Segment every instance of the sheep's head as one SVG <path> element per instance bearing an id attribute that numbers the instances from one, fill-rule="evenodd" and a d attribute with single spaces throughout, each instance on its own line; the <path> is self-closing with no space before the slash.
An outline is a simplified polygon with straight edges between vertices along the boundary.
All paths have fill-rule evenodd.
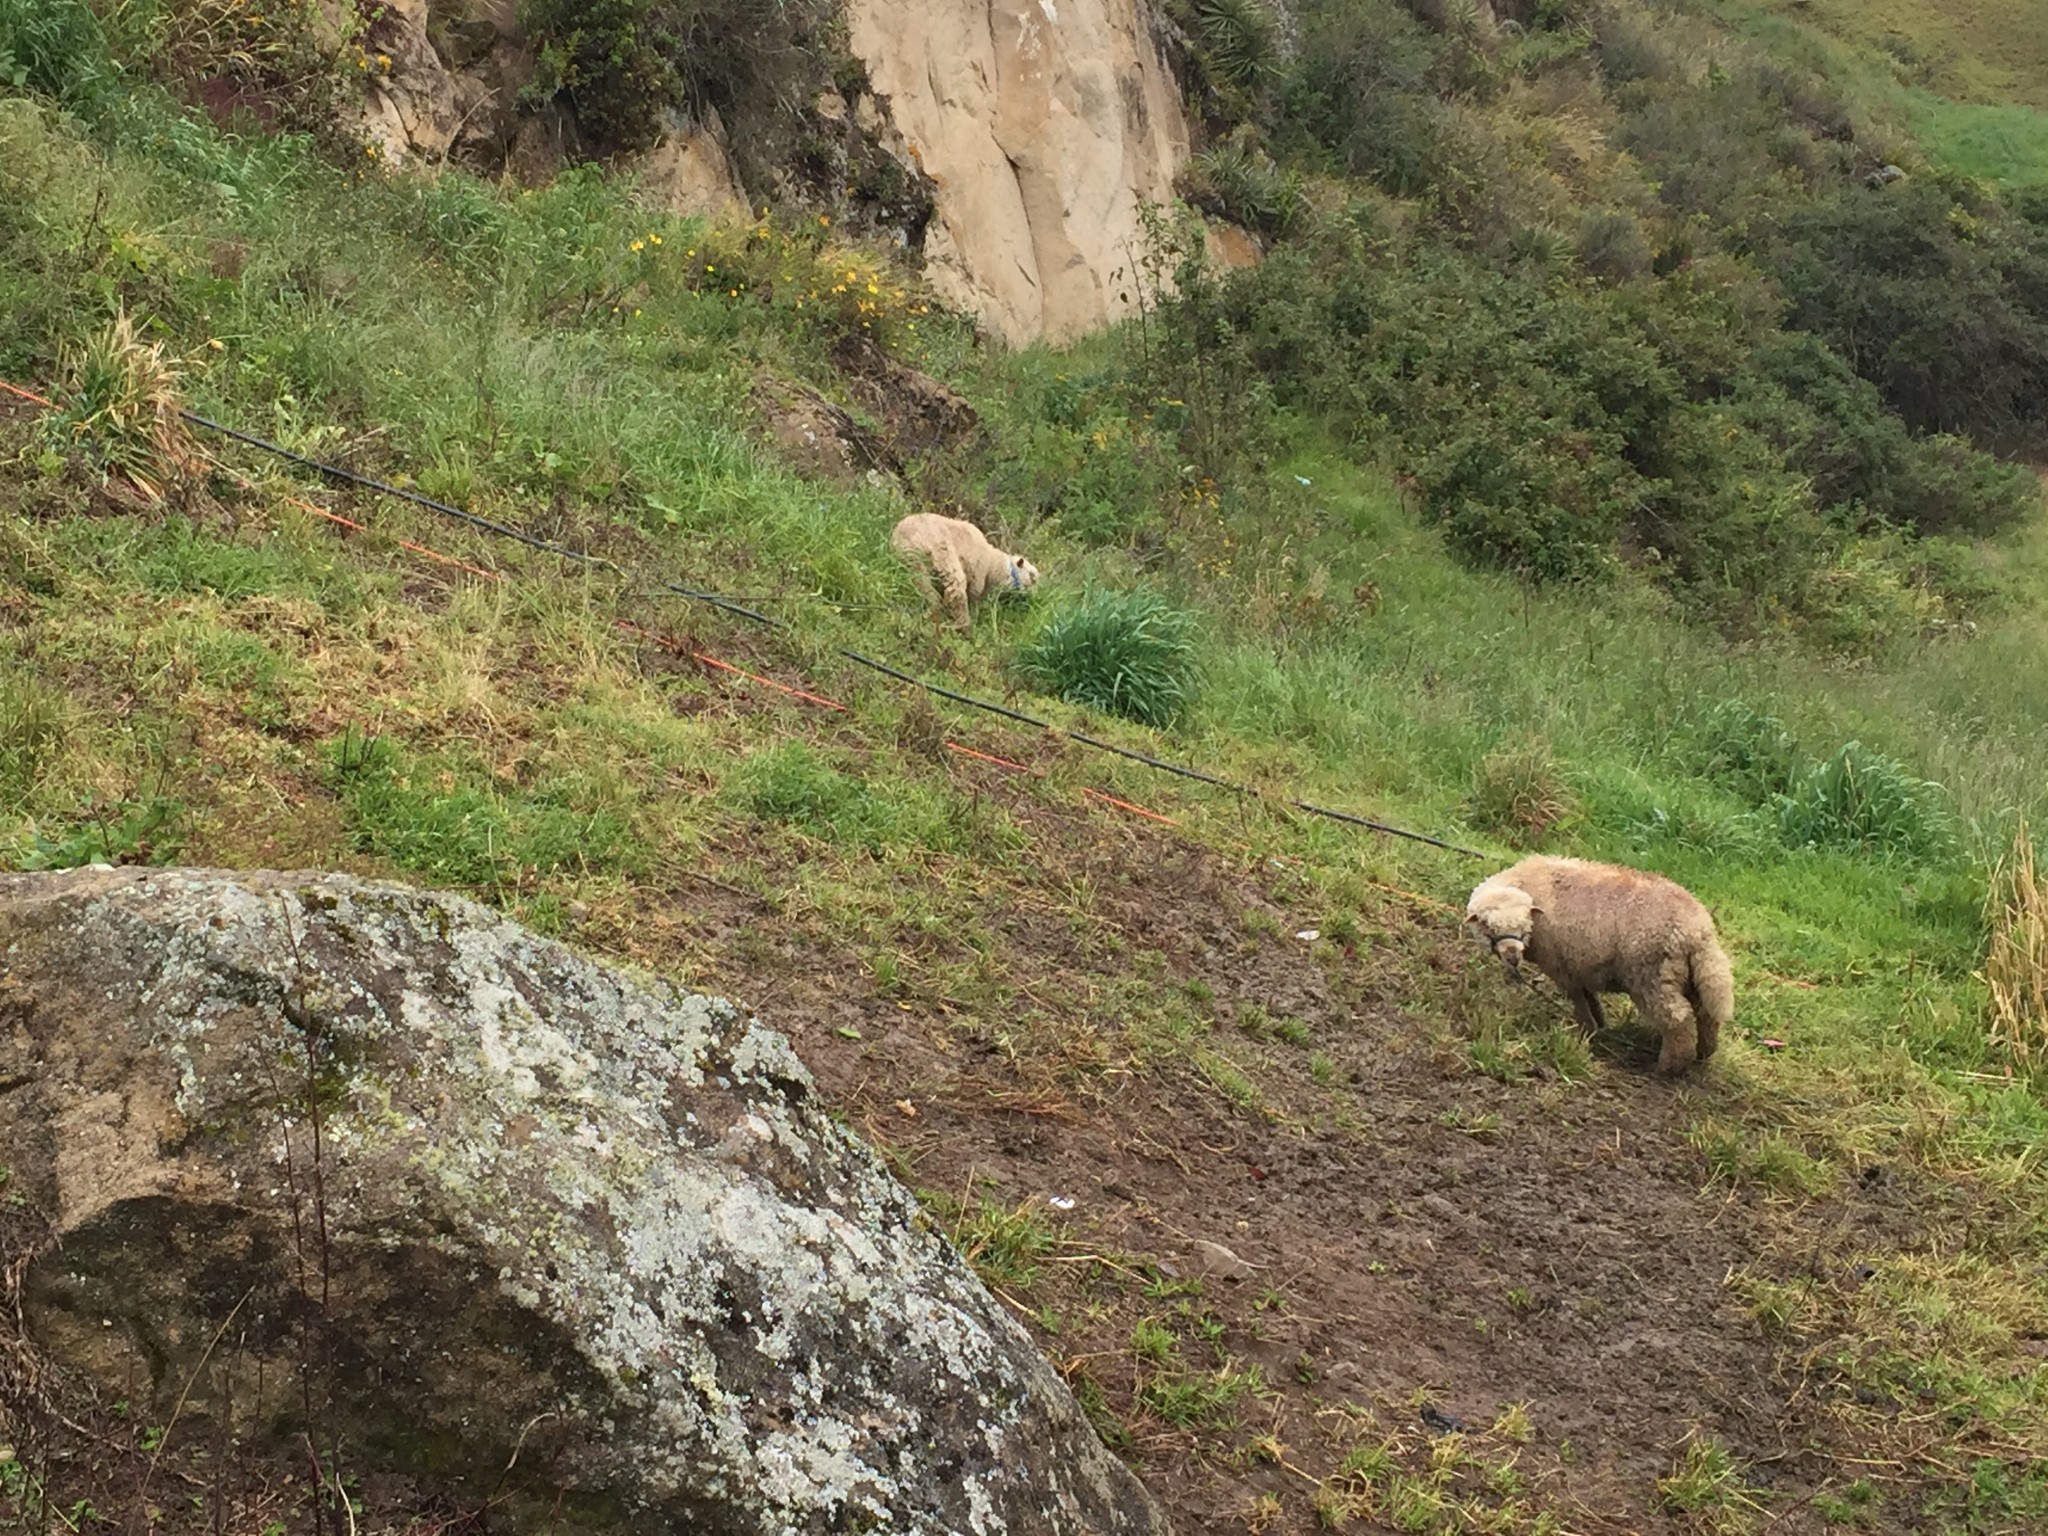
<path id="1" fill-rule="evenodd" d="M 1538 910 L 1531 896 L 1521 889 L 1487 881 L 1476 888 L 1468 902 L 1466 921 L 1468 933 L 1502 959 L 1511 977 L 1519 980 L 1519 970 Z"/>

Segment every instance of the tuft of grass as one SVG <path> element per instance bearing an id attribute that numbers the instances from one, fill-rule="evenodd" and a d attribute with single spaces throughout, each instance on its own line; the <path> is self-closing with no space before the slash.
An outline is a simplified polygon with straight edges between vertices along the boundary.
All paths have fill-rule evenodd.
<path id="1" fill-rule="evenodd" d="M 1697 1436 L 1688 1442 L 1672 1472 L 1656 1481 L 1660 1506 L 1671 1512 L 1708 1517 L 1715 1528 L 1725 1530 L 1740 1529 L 1742 1515 L 1754 1508 L 1754 1501 L 1742 1485 L 1742 1464 L 1719 1444 L 1708 1438 Z"/>
<path id="2" fill-rule="evenodd" d="M 1017 844 L 1018 833 L 1008 821 L 974 813 L 974 808 L 940 788 L 935 791 L 913 781 L 897 781 L 884 789 L 833 766 L 806 742 L 783 742 L 757 750 L 740 763 L 728 785 L 728 798 L 761 819 L 781 822 L 829 842 L 875 852 L 892 847 L 919 847 L 937 851 L 999 853 Z"/>
<path id="3" fill-rule="evenodd" d="M 203 463 L 181 417 L 181 369 L 170 359 L 162 342 L 142 340 L 124 309 L 103 328 L 66 352 L 61 363 L 65 391 L 59 411 L 50 419 L 50 429 L 70 443 L 83 448 L 107 474 L 119 474 L 153 502 L 190 482 Z"/>
<path id="4" fill-rule="evenodd" d="M 2048 885 L 2037 871 L 2036 852 L 2028 824 L 2022 816 L 2016 826 L 2011 847 L 1995 871 L 1987 892 L 1986 923 L 1990 938 L 1982 974 L 1989 997 L 1989 1036 L 1992 1046 L 2022 1071 L 2035 1072 L 2048 1066 Z M 0 788 L 4 788 L 5 749 L 0 747 Z"/>
<path id="5" fill-rule="evenodd" d="M 577 804 L 579 786 L 565 779 L 532 796 L 503 794 L 469 763 L 409 752 L 387 737 L 359 738 L 349 733 L 330 748 L 331 781 L 344 806 L 356 850 L 381 856 L 429 881 L 478 888 L 567 871 L 620 867 L 627 839 L 624 819 L 606 803 Z"/>
<path id="6" fill-rule="evenodd" d="M 1703 777 L 1729 788 L 1753 804 L 1764 804 L 1790 789 L 1802 765 L 1798 748 L 1781 720 L 1740 698 L 1722 700 L 1706 713 L 1694 732 L 1690 764 Z"/>
<path id="7" fill-rule="evenodd" d="M 67 734 L 62 700 L 29 673 L 0 670 L 0 809 L 16 809 L 29 798 L 47 768 L 62 750 Z"/>
<path id="8" fill-rule="evenodd" d="M 1009 1210 L 978 1199 L 961 1211 L 952 1239 L 983 1280 L 991 1286 L 1015 1290 L 1027 1287 L 1036 1279 L 1039 1261 L 1053 1248 L 1056 1239 L 1033 1201 L 1027 1199 Z"/>
<path id="9" fill-rule="evenodd" d="M 1196 614 L 1173 606 L 1157 593 L 1143 588 L 1124 593 L 1100 592 L 1055 615 L 1018 657 L 1018 667 L 1030 684 L 1078 705 L 1105 710 L 1150 727 L 1166 727 L 1180 719 L 1196 698 L 1199 685 L 1196 644 L 1199 626 Z"/>
<path id="10" fill-rule="evenodd" d="M 1538 735 L 1496 749 L 1482 760 L 1473 775 L 1470 805 L 1475 823 L 1519 846 L 1538 843 L 1551 831 L 1579 816 L 1579 805 L 1564 777 L 1547 741 Z"/>
<path id="11" fill-rule="evenodd" d="M 1798 776 L 1777 804 L 1781 836 L 1793 848 L 1842 848 L 1903 857 L 1936 857 L 1953 849 L 1955 825 L 1942 786 L 1913 777 L 1901 764 L 1852 740 Z"/>

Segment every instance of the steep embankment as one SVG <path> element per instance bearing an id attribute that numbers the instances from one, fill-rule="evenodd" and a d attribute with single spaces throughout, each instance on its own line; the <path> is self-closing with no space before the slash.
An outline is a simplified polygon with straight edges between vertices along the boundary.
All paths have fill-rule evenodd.
<path id="1" fill-rule="evenodd" d="M 1166 202 L 1189 153 L 1189 133 L 1155 10 L 1134 0 L 1002 0 L 997 5 L 855 0 L 844 17 L 848 69 L 827 70 L 830 49 L 757 90 L 795 98 L 728 100 L 728 112 L 754 131 L 765 116 L 782 157 L 756 155 L 751 186 L 736 167 L 728 121 L 703 99 L 673 111 L 651 86 L 627 105 L 657 116 L 660 131 L 626 158 L 649 198 L 674 213 L 719 215 L 798 193 L 829 209 L 891 181 L 918 188 L 930 206 L 910 227 L 937 296 L 1010 343 L 1071 340 L 1128 313 L 1136 296 L 1141 201 Z M 596 74 L 551 96 L 535 86 L 565 43 L 548 33 L 537 39 L 512 5 L 453 0 L 397 0 L 345 45 L 364 61 L 352 126 L 387 165 L 439 164 L 453 157 L 539 181 L 576 157 L 608 149 L 594 101 Z"/>
<path id="2" fill-rule="evenodd" d="M 906 152 L 935 183 L 936 218 L 924 245 L 928 271 L 938 294 L 1012 342 L 1070 340 L 1129 312 L 1138 289 L 1135 264 L 1144 244 L 1138 201 L 1166 202 L 1189 150 L 1179 92 L 1154 32 L 1150 8 L 1135 0 L 1004 0 L 989 5 L 963 0 L 852 0 L 850 46 L 865 65 Z"/>

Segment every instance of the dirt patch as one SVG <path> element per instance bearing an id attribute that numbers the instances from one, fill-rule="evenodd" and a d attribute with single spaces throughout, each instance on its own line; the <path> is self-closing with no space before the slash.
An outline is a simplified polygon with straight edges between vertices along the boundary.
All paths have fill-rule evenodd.
<path id="1" fill-rule="evenodd" d="M 1493 1442 L 1530 1498 L 1578 1532 L 1691 1530 L 1687 1518 L 1659 1509 L 1657 1484 L 1703 1436 L 1747 1464 L 1745 1489 L 1785 1509 L 1782 1530 L 1823 1529 L 1802 1498 L 1820 1489 L 1835 1447 L 1812 1393 L 1725 1283 L 1776 1246 L 1790 1211 L 1714 1185 L 1684 1133 L 1713 1079 L 1678 1088 L 1655 1078 L 1648 1037 L 1613 1035 L 1590 1081 L 1569 1084 L 1544 1068 L 1509 1083 L 1476 1072 L 1461 1039 L 1398 1001 L 1418 974 L 1441 976 L 1471 1018 L 1513 1006 L 1456 941 L 1389 909 L 1383 939 L 1343 946 L 1295 937 L 1303 920 L 1272 867 L 1020 798 L 1011 810 L 1036 836 L 1034 887 L 986 892 L 976 942 L 994 946 L 1008 1004 L 878 990 L 865 967 L 750 893 L 692 885 L 663 935 L 699 957 L 693 983 L 729 989 L 784 1028 L 850 1118 L 973 1244 L 972 1210 L 1021 1217 L 1051 1238 L 1025 1278 L 996 1283 L 1162 1499 L 1182 1532 L 1318 1530 L 1315 1495 L 1362 1446 L 1389 1446 L 1421 1468 L 1443 1458 L 1447 1424 L 1482 1451 L 1496 1422 L 1526 1415 L 1526 1434 Z M 1215 1377 L 1257 1373 L 1217 1415 L 1184 1425 L 1162 1384 Z M 1190 1037 L 1172 1049 L 1144 1047 L 1133 1013 L 1167 996 L 1185 1002 Z M 1045 885 L 1093 891 L 1084 921 L 1041 898 Z M 772 889 L 785 853 L 731 845 Z M 1221 1244 L 1249 1269 L 1220 1278 L 1203 1244 Z M 1148 1361 L 1133 1339 L 1173 1335 L 1171 1362 Z M 1894 1212 L 1901 1239 L 1919 1223 L 1904 1203 Z"/>

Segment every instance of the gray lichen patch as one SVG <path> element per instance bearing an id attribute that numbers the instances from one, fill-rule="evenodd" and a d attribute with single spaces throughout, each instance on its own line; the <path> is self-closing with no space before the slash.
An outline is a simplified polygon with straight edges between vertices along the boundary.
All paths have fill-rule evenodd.
<path id="1" fill-rule="evenodd" d="M 93 1319 L 117 1324 L 133 1358 L 73 1351 L 83 1371 L 145 1362 L 160 1391 L 174 1391 L 238 1294 L 258 1337 L 276 1337 L 262 1401 L 195 1401 L 187 1411 L 287 1421 L 305 1359 L 286 1347 L 317 1268 L 334 1374 L 321 1390 L 359 1419 L 353 1441 L 489 1483 L 518 1446 L 537 1510 L 551 1493 L 629 1513 L 632 1528 L 717 1531 L 1117 1532 L 1161 1529 L 1153 1503 L 1096 1440 L 1057 1376 L 871 1153 L 832 1120 L 786 1039 L 720 1002 L 595 964 L 462 899 L 325 875 L 84 871 L 55 876 L 0 876 L 0 965 L 35 998 L 26 1090 L 0 1098 L 0 1134 L 37 1127 L 58 1153 L 38 1177 L 55 1192 L 66 1257 L 33 1287 L 38 1331 L 60 1357 Z"/>

